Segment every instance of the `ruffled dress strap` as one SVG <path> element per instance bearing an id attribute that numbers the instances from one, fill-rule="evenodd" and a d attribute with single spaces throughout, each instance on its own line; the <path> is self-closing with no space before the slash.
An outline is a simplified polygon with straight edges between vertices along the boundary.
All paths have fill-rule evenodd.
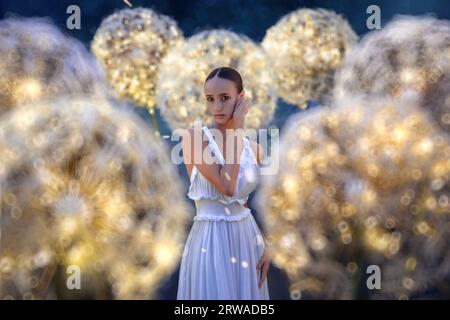
<path id="1" fill-rule="evenodd" d="M 190 180 L 190 184 L 188 193 L 188 197 L 196 202 L 196 207 L 198 207 L 198 200 L 207 199 L 215 200 L 224 204 L 237 203 L 243 206 L 247 202 L 249 194 L 253 191 L 256 182 L 255 179 L 249 179 L 258 175 L 258 171 L 252 174 L 251 168 L 251 161 L 250 157 L 252 152 L 248 138 L 244 136 L 244 148 L 241 157 L 241 166 L 238 175 L 235 195 L 231 197 L 227 197 L 216 189 L 213 184 L 208 181 L 198 170 L 195 164 L 191 173 Z M 202 128 L 208 138 L 210 148 L 219 162 L 223 165 L 225 164 L 225 160 L 209 129 L 205 125 Z"/>
<path id="2" fill-rule="evenodd" d="M 213 150 L 215 156 L 216 154 L 218 158 L 222 165 L 226 164 L 225 163 L 225 160 L 218 146 L 209 129 L 207 126 L 203 126 L 203 130 L 207 136 L 209 145 L 212 150 Z"/>

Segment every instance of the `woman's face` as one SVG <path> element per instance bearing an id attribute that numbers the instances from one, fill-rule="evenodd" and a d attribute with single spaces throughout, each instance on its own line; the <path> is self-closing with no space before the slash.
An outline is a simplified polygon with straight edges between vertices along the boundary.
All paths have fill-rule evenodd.
<path id="1" fill-rule="evenodd" d="M 216 76 L 205 83 L 204 88 L 207 106 L 212 116 L 214 121 L 219 124 L 225 124 L 232 119 L 235 105 L 239 97 L 244 95 L 244 90 L 239 94 L 238 94 L 236 86 L 233 82 L 227 79 L 221 78 Z"/>

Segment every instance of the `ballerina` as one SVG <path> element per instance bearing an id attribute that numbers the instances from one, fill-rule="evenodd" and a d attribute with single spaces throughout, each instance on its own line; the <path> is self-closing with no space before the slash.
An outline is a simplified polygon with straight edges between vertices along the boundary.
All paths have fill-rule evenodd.
<path id="1" fill-rule="evenodd" d="M 268 284 L 266 279 L 270 263 L 270 256 L 267 244 L 247 205 L 249 194 L 254 191 L 259 181 L 263 151 L 262 146 L 246 137 L 243 133 L 244 123 L 250 101 L 246 98 L 241 76 L 234 68 L 222 67 L 212 71 L 205 80 L 204 89 L 208 108 L 214 120 L 212 129 L 204 125 L 201 130 L 190 128 L 182 138 L 183 159 L 190 177 L 189 198 L 195 201 L 196 209 L 196 216 L 185 245 L 181 262 L 177 296 L 179 300 L 207 299 L 222 300 L 269 300 Z M 202 137 L 202 149 L 194 150 L 193 140 L 196 135 Z M 227 139 L 232 140 L 232 152 L 226 152 Z M 194 162 L 194 152 L 202 158 L 201 163 Z M 216 131 L 222 139 L 214 139 L 212 131 Z M 205 161 L 209 155 L 213 161 Z M 208 148 L 210 152 L 202 152 Z"/>

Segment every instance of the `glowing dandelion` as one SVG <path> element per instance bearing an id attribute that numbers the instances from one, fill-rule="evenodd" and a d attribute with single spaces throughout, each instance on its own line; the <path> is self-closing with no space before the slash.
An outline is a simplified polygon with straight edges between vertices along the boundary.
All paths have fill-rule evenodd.
<path id="1" fill-rule="evenodd" d="M 184 201 L 182 187 L 177 183 L 176 170 L 170 163 L 166 146 L 148 130 L 142 121 L 130 112 L 120 108 L 103 99 L 60 99 L 52 103 L 43 103 L 31 108 L 25 105 L 3 119 L 0 129 L 0 155 L 2 162 L 0 171 L 2 248 L 0 256 L 0 292 L 2 297 L 19 295 L 25 292 L 34 292 L 28 279 L 36 277 L 40 287 L 45 271 L 59 264 L 63 269 L 74 264 L 81 269 L 83 293 L 94 295 L 96 286 L 109 284 L 115 298 L 140 299 L 152 297 L 160 282 L 168 276 L 178 262 L 185 237 L 185 227 L 188 217 L 187 206 Z"/>
<path id="2" fill-rule="evenodd" d="M 365 272 L 364 265 L 377 264 L 382 268 L 382 288 L 370 296 L 374 297 L 397 298 L 414 294 L 439 283 L 449 275 L 448 251 L 450 208 L 447 200 L 450 177 L 450 140 L 434 126 L 423 109 L 414 105 L 405 105 L 387 100 L 376 101 L 346 100 L 333 109 L 325 108 L 310 111 L 289 120 L 280 148 L 280 171 L 278 175 L 263 177 L 261 190 L 257 195 L 258 204 L 268 231 L 268 237 L 275 247 L 274 262 L 286 271 L 291 278 L 293 289 L 314 297 L 345 299 L 358 296 L 365 284 L 359 277 Z M 412 280 L 401 283 L 405 277 Z"/>
<path id="3" fill-rule="evenodd" d="M 342 67 L 336 74 L 336 85 L 334 91 L 335 99 L 344 99 L 350 96 L 362 95 L 369 99 L 376 98 L 392 97 L 396 99 L 411 96 L 418 98 L 419 104 L 425 108 L 431 110 L 431 115 L 441 127 L 449 132 L 450 124 L 450 22 L 429 17 L 408 17 L 404 16 L 395 19 L 379 31 L 369 33 L 356 45 L 343 62 Z"/>
<path id="4" fill-rule="evenodd" d="M 262 45 L 271 59 L 271 68 L 276 78 L 280 97 L 289 102 L 302 108 L 306 107 L 307 100 L 326 100 L 332 89 L 334 73 L 341 63 L 345 54 L 358 38 L 345 19 L 331 11 L 320 9 L 299 9 L 283 17 L 275 25 L 268 29 Z"/>
<path id="5" fill-rule="evenodd" d="M 79 41 L 67 37 L 54 26 L 50 21 L 40 18 L 9 18 L 0 21 L 0 114 L 12 109 L 21 104 L 25 104 L 46 99 L 51 99 L 65 95 L 95 94 L 104 91 L 104 78 L 100 67 L 92 56 Z"/>
<path id="6" fill-rule="evenodd" d="M 103 20 L 94 37 L 92 44 L 92 50 L 97 58 L 101 63 L 112 86 L 118 98 L 132 101 L 139 106 L 150 108 L 151 114 L 155 105 L 156 83 L 159 71 L 159 65 L 169 48 L 182 40 L 183 36 L 175 21 L 167 16 L 159 14 L 150 9 L 142 8 L 127 8 L 113 14 Z"/>

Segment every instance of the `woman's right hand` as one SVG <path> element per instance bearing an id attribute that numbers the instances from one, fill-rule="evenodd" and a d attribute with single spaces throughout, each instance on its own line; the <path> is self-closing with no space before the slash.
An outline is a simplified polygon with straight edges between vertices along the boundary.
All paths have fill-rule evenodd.
<path id="1" fill-rule="evenodd" d="M 250 99 L 249 99 L 244 96 L 243 97 L 239 97 L 233 114 L 234 125 L 235 129 L 242 129 L 244 128 L 245 118 L 246 114 L 247 114 L 250 103 Z"/>

